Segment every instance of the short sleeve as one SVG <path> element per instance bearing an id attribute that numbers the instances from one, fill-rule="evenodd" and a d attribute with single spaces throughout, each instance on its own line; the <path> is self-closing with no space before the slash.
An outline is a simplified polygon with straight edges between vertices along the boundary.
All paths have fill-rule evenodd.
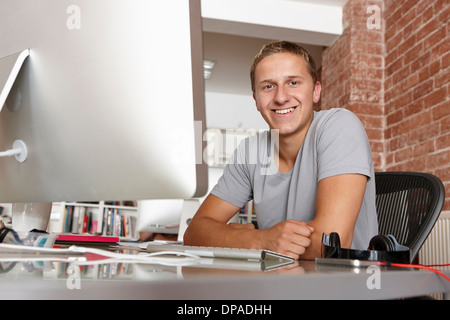
<path id="1" fill-rule="evenodd" d="M 248 162 L 249 150 L 249 139 L 244 139 L 235 151 L 229 162 L 225 168 L 222 176 L 212 190 L 211 193 L 216 196 L 236 206 L 241 207 L 245 205 L 252 197 L 252 191 L 251 176 Z"/>
<path id="2" fill-rule="evenodd" d="M 370 178 L 372 174 L 372 159 L 369 141 L 365 130 L 357 116 L 345 109 L 339 109 L 324 119 L 320 126 L 318 133 L 317 145 L 318 177 L 318 181 L 327 177 L 341 174 L 356 173 L 365 175 Z"/>

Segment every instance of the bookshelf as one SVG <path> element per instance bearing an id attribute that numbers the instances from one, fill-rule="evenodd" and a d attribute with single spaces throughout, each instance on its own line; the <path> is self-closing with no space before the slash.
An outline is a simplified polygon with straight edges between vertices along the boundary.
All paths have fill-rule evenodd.
<path id="1" fill-rule="evenodd" d="M 206 138 L 207 146 L 205 155 L 206 159 L 205 160 L 210 168 L 223 169 L 236 149 L 243 140 L 256 134 L 259 132 L 253 129 L 231 128 L 227 129 L 223 128 L 208 128 L 206 131 Z M 256 218 L 254 210 L 253 201 L 250 201 L 245 204 L 238 213 L 238 222 L 242 224 L 253 223 L 256 225 Z"/>
<path id="2" fill-rule="evenodd" d="M 118 202 L 106 201 L 100 201 L 98 202 L 57 202 L 53 203 L 51 216 L 48 229 L 49 232 L 99 235 L 108 236 L 117 236 L 122 240 L 135 240 L 140 237 L 136 229 L 138 216 L 138 212 L 137 203 L 133 201 Z"/>
<path id="3" fill-rule="evenodd" d="M 207 145 L 205 156 L 206 156 L 205 160 L 210 167 L 224 167 L 235 150 L 244 139 L 257 134 L 257 131 L 253 129 L 246 129 L 248 130 L 240 129 L 208 128 L 205 133 Z"/>
<path id="4" fill-rule="evenodd" d="M 244 224 L 250 223 L 254 223 L 256 227 L 256 217 L 254 208 L 253 204 L 253 200 L 251 200 L 245 204 L 241 209 L 239 213 L 239 223 Z"/>

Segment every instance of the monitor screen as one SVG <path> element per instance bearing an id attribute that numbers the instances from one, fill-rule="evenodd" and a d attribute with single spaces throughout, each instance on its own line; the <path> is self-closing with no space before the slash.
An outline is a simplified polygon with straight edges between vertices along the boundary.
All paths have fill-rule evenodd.
<path id="1" fill-rule="evenodd" d="M 31 202 L 120 200 L 191 198 L 201 196 L 207 191 L 207 165 L 203 160 L 205 121 L 202 36 L 200 0 L 169 0 L 159 1 L 137 0 L 1 0 L 0 5 L 0 60 L 27 49 L 29 53 L 22 66 L 0 114 L 0 150 L 10 149 L 15 139 L 24 141 L 28 150 L 27 161 L 19 162 L 14 157 L 0 158 L 0 202 Z"/>

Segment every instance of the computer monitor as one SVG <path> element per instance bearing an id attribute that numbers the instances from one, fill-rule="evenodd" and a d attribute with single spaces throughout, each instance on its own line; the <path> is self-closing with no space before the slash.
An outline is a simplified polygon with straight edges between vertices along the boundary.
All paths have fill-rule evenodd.
<path id="1" fill-rule="evenodd" d="M 0 73 L 2 63 L 16 54 L 29 49 L 29 56 L 24 60 L 0 115 L 0 150 L 10 149 L 15 140 L 23 140 L 28 150 L 27 160 L 21 163 L 13 157 L 0 158 L 0 202 L 34 202 L 124 200 L 189 198 L 202 196 L 207 190 L 207 165 L 203 160 L 205 121 L 202 36 L 200 0 L 164 0 L 160 1 L 138 0 L 1 0 L 0 5 Z"/>

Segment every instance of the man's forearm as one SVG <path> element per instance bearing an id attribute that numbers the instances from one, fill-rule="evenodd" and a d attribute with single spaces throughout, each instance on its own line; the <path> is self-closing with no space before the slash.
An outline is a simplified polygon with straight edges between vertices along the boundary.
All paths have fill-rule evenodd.
<path id="1" fill-rule="evenodd" d="M 247 248 L 254 249 L 259 247 L 256 243 L 258 231 L 254 227 L 252 224 L 245 225 L 239 224 L 225 224 L 208 217 L 199 217 L 192 220 L 184 236 L 184 243 L 188 245 L 195 245 L 219 247 L 242 248 Z"/>

